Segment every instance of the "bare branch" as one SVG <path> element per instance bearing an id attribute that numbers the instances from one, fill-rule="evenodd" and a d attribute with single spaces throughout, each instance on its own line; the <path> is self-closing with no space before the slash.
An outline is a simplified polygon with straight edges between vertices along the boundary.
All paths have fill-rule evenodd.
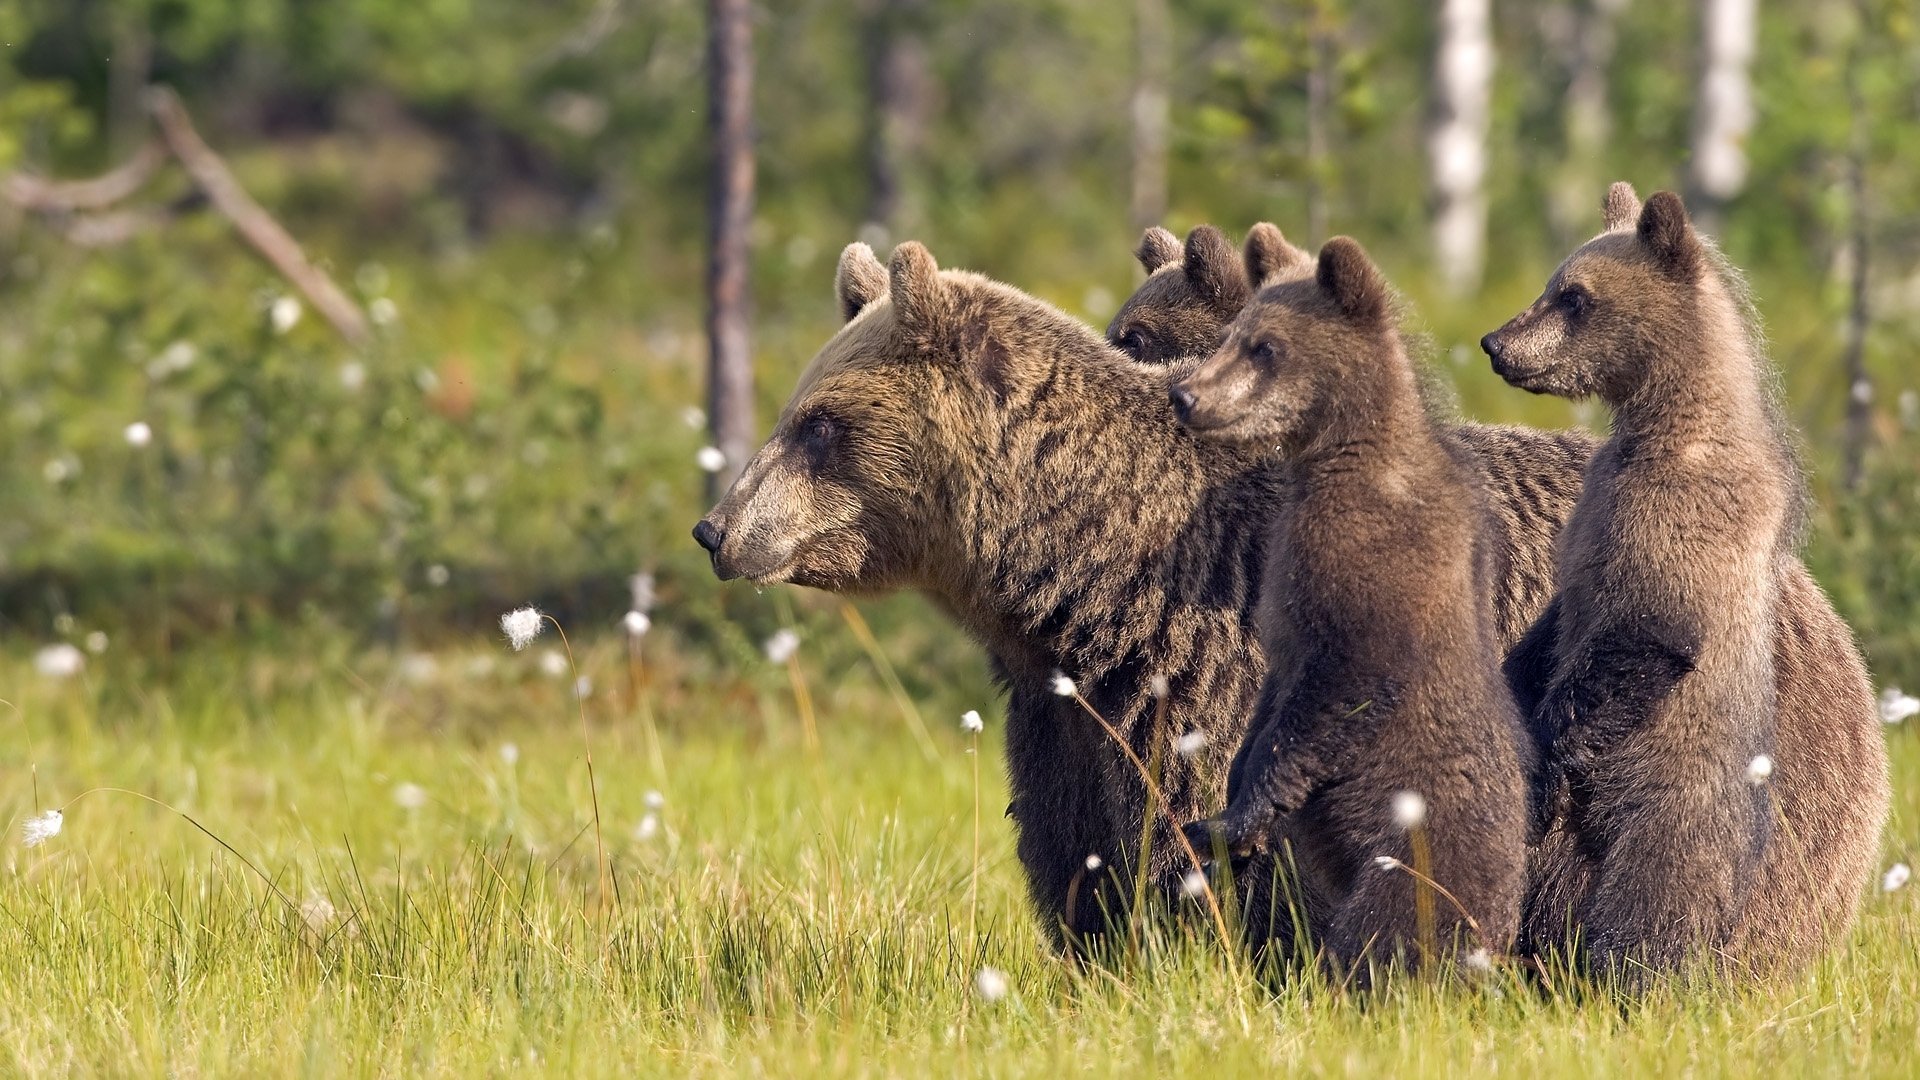
<path id="1" fill-rule="evenodd" d="M 201 139 L 177 96 L 167 87 L 155 86 L 147 92 L 147 105 L 167 144 L 216 209 L 231 221 L 242 237 L 309 299 L 317 311 L 348 341 L 359 346 L 372 338 L 364 312 L 307 258 L 295 239 L 245 191 L 219 156 Z"/>
<path id="2" fill-rule="evenodd" d="M 143 186 L 166 160 L 166 149 L 157 139 L 143 145 L 129 160 L 103 175 L 85 180 L 60 181 L 24 174 L 13 174 L 0 181 L 0 195 L 21 209 L 43 213 L 67 213 L 105 209 L 133 194 Z"/>

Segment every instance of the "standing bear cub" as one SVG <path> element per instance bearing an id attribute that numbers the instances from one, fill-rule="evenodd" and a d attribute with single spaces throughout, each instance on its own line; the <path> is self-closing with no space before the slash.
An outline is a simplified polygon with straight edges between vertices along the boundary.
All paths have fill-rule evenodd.
<path id="1" fill-rule="evenodd" d="M 1508 660 L 1509 674 L 1548 754 L 1538 801 L 1546 854 L 1528 900 L 1527 933 L 1533 947 L 1573 953 L 1599 972 L 1638 982 L 1694 959 L 1761 967 L 1809 954 L 1848 924 L 1874 854 L 1887 803 L 1886 764 L 1863 667 L 1846 631 L 1799 561 L 1802 480 L 1750 304 L 1739 276 L 1692 227 L 1678 196 L 1659 192 L 1642 209 L 1630 186 L 1616 183 L 1606 201 L 1606 231 L 1574 252 L 1553 275 L 1538 302 L 1482 341 L 1497 373 L 1522 390 L 1572 397 L 1597 396 L 1613 409 L 1612 435 L 1590 463 L 1579 502 L 1559 542 L 1556 597 Z"/>
<path id="2" fill-rule="evenodd" d="M 1502 650 L 1492 603 L 1494 571 L 1486 500 L 1467 452 L 1429 416 L 1399 335 L 1389 288 L 1357 242 L 1339 237 L 1325 245 L 1311 276 L 1282 272 L 1234 320 L 1219 351 L 1170 391 L 1177 416 L 1197 434 L 1225 442 L 1278 448 L 1289 490 L 1269 529 L 1259 626 L 1269 669 L 1252 725 L 1229 774 L 1229 805 L 1220 817 L 1188 826 L 1196 846 L 1244 855 L 1265 849 L 1282 827 L 1308 900 L 1310 927 L 1335 966 L 1364 980 L 1374 964 L 1423 964 L 1509 946 L 1519 921 L 1526 852 L 1526 795 L 1532 743 L 1500 669 Z M 1445 898 L 1436 913 L 1428 882 Z"/>

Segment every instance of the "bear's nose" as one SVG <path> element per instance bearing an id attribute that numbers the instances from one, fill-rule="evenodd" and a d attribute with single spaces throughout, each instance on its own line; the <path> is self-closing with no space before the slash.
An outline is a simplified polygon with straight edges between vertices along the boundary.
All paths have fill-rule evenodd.
<path id="1" fill-rule="evenodd" d="M 1483 350 L 1491 359 L 1499 360 L 1504 346 L 1504 341 L 1499 337 L 1497 332 L 1485 334 L 1480 341 L 1480 345 Z"/>
<path id="2" fill-rule="evenodd" d="M 724 533 L 709 521 L 702 519 L 692 530 L 693 537 L 701 547 L 711 554 L 718 552 L 724 539 Z"/>
<path id="3" fill-rule="evenodd" d="M 1189 419 L 1196 403 L 1195 395 L 1183 385 L 1175 384 L 1169 388 L 1169 400 L 1177 418 L 1183 422 Z"/>

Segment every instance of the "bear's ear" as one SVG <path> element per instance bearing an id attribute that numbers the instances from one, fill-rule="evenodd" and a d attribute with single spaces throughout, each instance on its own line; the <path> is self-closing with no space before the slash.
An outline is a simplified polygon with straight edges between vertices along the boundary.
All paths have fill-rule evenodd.
<path id="1" fill-rule="evenodd" d="M 881 264 L 868 244 L 856 241 L 843 249 L 835 276 L 835 292 L 844 321 L 850 321 L 871 303 L 887 292 L 889 284 L 888 268 Z"/>
<path id="2" fill-rule="evenodd" d="M 945 289 L 934 258 L 925 246 L 915 241 L 906 241 L 897 246 L 892 254 L 889 267 L 890 293 L 893 305 L 902 324 L 914 327 L 936 326 L 944 308 Z"/>
<path id="3" fill-rule="evenodd" d="M 1329 293 L 1347 319 L 1358 323 L 1375 324 L 1384 320 L 1388 309 L 1388 290 L 1384 280 L 1360 244 L 1350 237 L 1340 236 L 1326 242 L 1318 256 L 1317 282 Z"/>
<path id="4" fill-rule="evenodd" d="M 1633 228 L 1641 212 L 1641 202 L 1632 184 L 1625 181 L 1619 181 L 1610 185 L 1603 202 L 1604 228 L 1606 232 L 1624 231 Z"/>
<path id="5" fill-rule="evenodd" d="M 1315 272 L 1313 255 L 1289 243 L 1279 228 L 1268 222 L 1259 222 L 1249 230 L 1243 248 L 1243 264 L 1251 288 L 1256 290 L 1277 282 L 1302 280 Z"/>
<path id="6" fill-rule="evenodd" d="M 1161 226 L 1154 226 L 1145 230 L 1134 254 L 1145 271 L 1150 275 L 1170 263 L 1180 258 L 1182 253 L 1180 242 L 1174 234 Z"/>
<path id="7" fill-rule="evenodd" d="M 1192 230 L 1187 237 L 1184 250 L 1184 268 L 1186 276 L 1197 292 L 1210 303 L 1218 307 L 1237 306 L 1244 302 L 1250 291 L 1241 261 L 1222 231 L 1212 225 L 1201 225 Z"/>
<path id="8" fill-rule="evenodd" d="M 1638 220 L 1637 234 L 1659 268 L 1673 279 L 1688 282 L 1697 280 L 1701 267 L 1702 253 L 1701 242 L 1692 227 L 1680 196 L 1668 191 L 1656 192 L 1647 200 Z"/>

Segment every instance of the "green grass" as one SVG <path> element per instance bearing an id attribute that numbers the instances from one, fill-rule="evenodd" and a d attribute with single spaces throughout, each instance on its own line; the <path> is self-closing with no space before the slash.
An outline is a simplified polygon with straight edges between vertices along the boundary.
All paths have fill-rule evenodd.
<path id="1" fill-rule="evenodd" d="M 871 666 L 833 622 L 805 623 L 801 670 L 819 718 L 818 752 L 809 749 L 786 672 L 747 658 L 716 672 L 651 641 L 647 683 L 633 708 L 619 642 L 581 647 L 605 841 L 619 895 L 602 910 L 582 735 L 565 678 L 541 675 L 537 650 L 511 655 L 481 632 L 426 664 L 326 643 L 282 642 L 255 655 L 230 647 L 177 657 L 163 680 L 147 661 L 109 649 L 73 681 L 44 680 L 20 650 L 0 660 L 0 819 L 11 823 L 0 857 L 0 1072 L 9 1075 L 735 1074 L 923 1075 L 1191 1074 L 1704 1076 L 1909 1074 L 1920 1018 L 1920 892 L 1871 895 L 1853 938 L 1818 967 L 1784 984 L 1660 994 L 1629 1008 L 1533 993 L 1502 977 L 1476 990 L 1410 984 L 1363 999 L 1310 981 L 1274 991 L 1235 971 L 1206 939 L 1172 936 L 1128 963 L 1075 971 L 1051 954 L 1027 909 L 1004 806 L 998 708 L 976 667 L 918 695 L 937 751 L 929 758 Z M 1887 858 L 1910 858 L 1920 823 L 1920 757 L 1911 730 L 1893 730 L 1897 799 Z M 73 798 L 61 835 L 31 850 L 19 843 L 19 821 Z M 988 713 L 980 791 L 956 715 L 971 705 Z M 969 991 L 979 965 L 1007 972 L 1009 997 L 986 1004 Z M 125 787 L 169 803 L 233 846 L 273 884 L 173 812 L 102 786 Z M 665 796 L 653 837 L 635 835 L 653 789 Z M 424 788 L 425 804 L 409 810 L 395 796 L 403 783 Z M 970 934 L 970 873 L 978 866 L 978 917 Z M 975 799 L 982 811 L 982 846 L 974 857 Z"/>

